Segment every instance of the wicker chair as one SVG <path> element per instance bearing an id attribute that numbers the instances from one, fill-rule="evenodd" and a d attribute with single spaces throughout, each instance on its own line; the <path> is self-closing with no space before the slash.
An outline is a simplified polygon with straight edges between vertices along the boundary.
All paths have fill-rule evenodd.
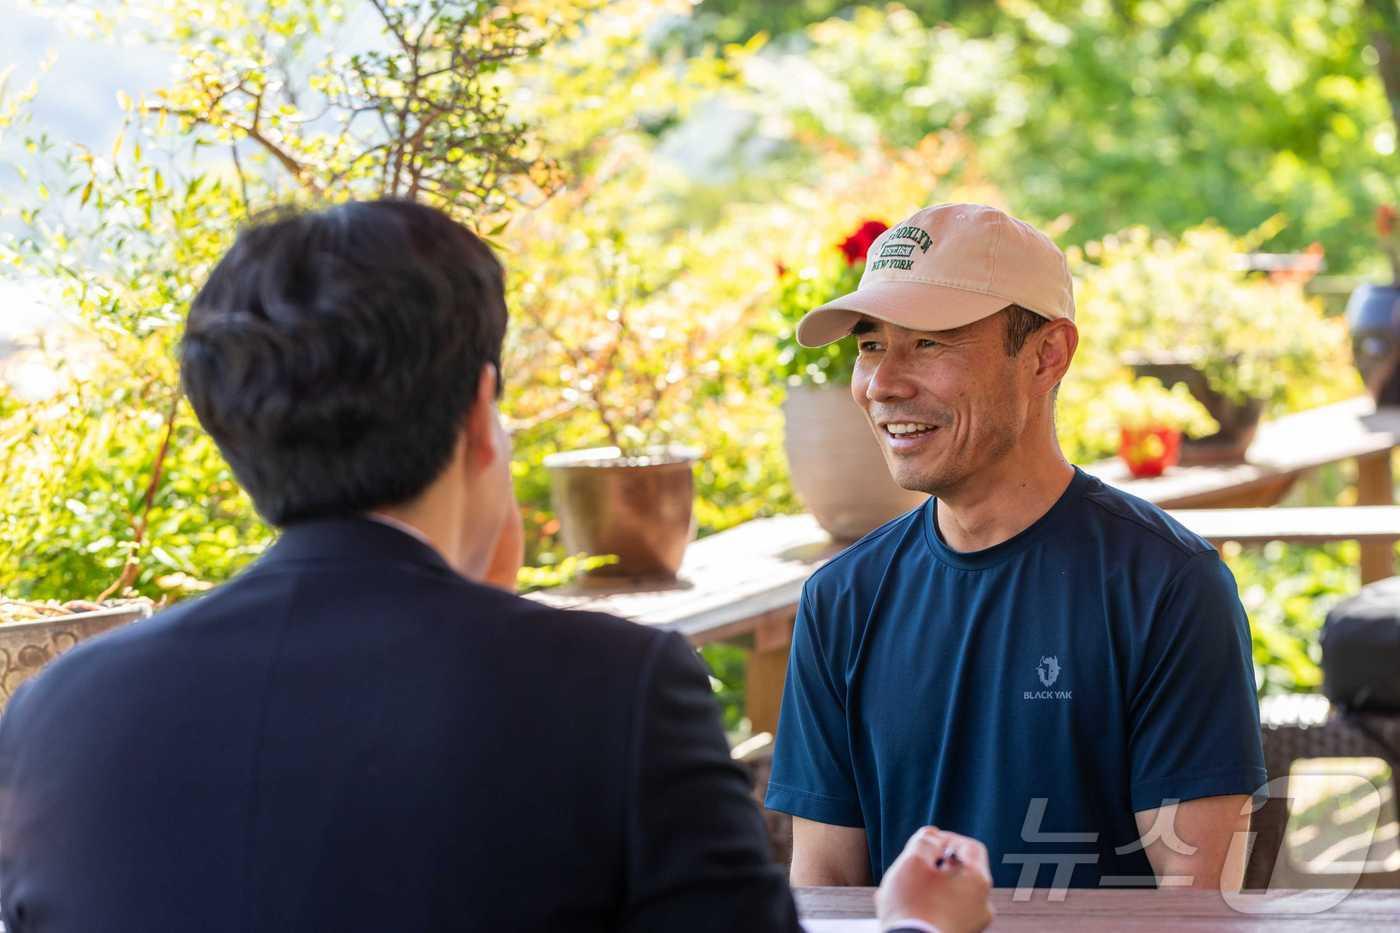
<path id="1" fill-rule="evenodd" d="M 1271 778 L 1287 777 L 1295 760 L 1337 757 L 1380 757 L 1391 765 L 1393 782 L 1400 781 L 1400 762 L 1394 752 L 1381 747 L 1368 733 L 1378 736 L 1394 750 L 1400 750 L 1400 716 L 1372 714 L 1358 717 L 1334 714 L 1325 698 L 1313 694 L 1267 698 L 1261 706 L 1265 760 Z M 1275 887 L 1321 887 L 1327 879 L 1301 873 L 1287 858 L 1279 859 L 1289 816 L 1286 793 L 1279 793 L 1254 814 L 1252 827 L 1256 835 L 1246 871 L 1245 888 L 1260 889 L 1269 886 L 1272 877 Z M 748 769 L 754 782 L 754 794 L 761 807 L 767 787 L 773 752 L 772 737 L 764 733 L 736 748 L 734 757 Z M 791 863 L 792 825 L 789 815 L 762 809 L 775 860 L 784 865 Z M 1358 887 L 1400 887 L 1400 871 L 1362 874 Z"/>
<path id="2" fill-rule="evenodd" d="M 1271 779 L 1287 778 L 1294 762 L 1303 759 L 1373 757 L 1387 761 L 1392 771 L 1392 784 L 1400 780 L 1400 714 L 1340 714 L 1321 695 L 1293 695 L 1267 698 L 1261 705 L 1262 733 L 1266 767 Z M 1286 856 L 1280 860 L 1289 814 L 1285 784 L 1254 814 L 1252 828 L 1256 835 L 1246 872 L 1245 885 L 1249 889 L 1329 886 L 1327 876 L 1313 875 L 1299 870 Z M 1400 871 L 1366 872 L 1359 877 L 1358 888 L 1400 888 Z"/>

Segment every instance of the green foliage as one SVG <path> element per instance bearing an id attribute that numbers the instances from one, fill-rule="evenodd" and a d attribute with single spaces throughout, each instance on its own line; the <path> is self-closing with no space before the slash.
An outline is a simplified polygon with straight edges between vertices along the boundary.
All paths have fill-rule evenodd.
<path id="1" fill-rule="evenodd" d="M 806 348 L 796 343 L 795 326 L 807 312 L 839 296 L 850 293 L 858 286 L 864 267 L 864 263 L 850 264 L 833 247 L 832 255 L 819 264 L 784 274 L 773 305 L 781 344 L 776 374 L 787 383 L 849 383 L 857 354 L 856 343 L 851 339 L 843 339 L 819 348 Z"/>
<path id="2" fill-rule="evenodd" d="M 1225 554 L 1238 583 L 1242 600 L 1250 619 L 1256 669 L 1261 694 L 1314 691 L 1321 686 L 1319 633 L 1328 610 L 1338 602 L 1354 594 L 1360 586 L 1358 567 L 1359 547 L 1354 541 L 1313 548 L 1287 545 L 1275 542 L 1259 550 L 1241 552 L 1238 548 L 1227 548 Z"/>
<path id="3" fill-rule="evenodd" d="M 724 56 L 702 54 L 680 62 L 654 54 L 645 37 L 659 19 L 686 6 L 621 0 L 580 29 L 595 3 L 372 3 L 381 33 L 359 50 L 348 44 L 335 4 L 225 2 L 209 5 L 167 3 L 122 9 L 109 28 L 137 28 L 180 54 L 181 67 L 172 85 L 137 102 L 121 96 L 130 119 L 109 155 L 28 136 L 36 198 L 15 211 L 29 233 L 0 247 L 0 260 L 22 280 L 58 284 L 58 299 L 81 323 L 77 338 L 113 364 L 97 377 L 84 371 L 63 390 L 61 419 L 43 403 L 5 398 L 2 442 L 20 479 L 2 491 L 6 593 L 93 597 L 115 586 L 154 595 L 194 591 L 225 578 L 260 549 L 271 534 L 231 484 L 218 452 L 180 406 L 163 459 L 164 415 L 179 397 L 171 351 L 190 298 L 249 214 L 272 204 L 397 194 L 430 201 L 485 232 L 505 251 L 515 323 L 508 340 L 504 410 L 516 429 L 517 475 L 535 567 L 521 574 L 526 588 L 562 583 L 590 562 L 557 552 L 543 455 L 616 437 L 625 447 L 672 439 L 707 451 L 697 471 L 701 533 L 796 506 L 786 484 L 769 348 L 735 340 L 768 285 L 767 261 L 735 239 L 695 232 L 668 204 L 678 179 L 651 155 L 657 127 L 682 118 L 693 102 L 734 77 Z M 23 94 L 0 106 L 6 125 L 23 122 Z M 499 213 L 509 205 L 517 222 L 508 228 Z"/>
<path id="4" fill-rule="evenodd" d="M 616 563 L 616 555 L 589 556 L 583 555 L 573 555 L 551 564 L 536 566 L 526 566 L 521 568 L 518 584 L 518 592 L 525 593 L 562 586 L 571 582 L 580 575 L 601 567 Z"/>
<path id="5" fill-rule="evenodd" d="M 702 647 L 699 651 L 710 670 L 711 681 L 723 713 L 725 731 L 731 733 L 742 732 L 746 724 L 745 714 L 747 653 L 745 649 L 737 645 L 722 643 L 712 643 Z"/>
<path id="6" fill-rule="evenodd" d="M 1105 394 L 1102 411 L 1112 423 L 1107 427 L 1110 432 L 1119 428 L 1141 429 L 1162 428 L 1176 429 L 1191 437 L 1201 437 L 1217 432 L 1219 425 L 1182 382 L 1168 389 L 1155 377 L 1145 377 L 1110 387 Z"/>
<path id="7" fill-rule="evenodd" d="M 970 136 L 989 175 L 1023 217 L 1066 218 L 1063 243 L 1084 243 L 1138 223 L 1174 235 L 1209 219 L 1240 235 L 1281 213 L 1288 221 L 1266 247 L 1291 252 L 1320 240 L 1334 270 L 1371 269 L 1379 258 L 1364 229 L 1375 204 L 1395 201 L 1400 168 L 1394 123 L 1378 71 L 1378 40 L 1400 41 L 1395 19 L 1378 23 L 1373 11 L 1395 5 L 1354 0 L 1165 0 L 1159 3 L 1083 3 L 1066 0 L 1010 0 L 996 4 L 934 0 L 875 6 L 818 0 L 779 5 L 752 0 L 705 0 L 688 41 L 699 45 L 708 36 L 736 42 L 766 31 L 774 62 L 755 73 L 755 93 L 780 101 L 799 139 L 835 137 L 863 146 L 880 137 L 896 146 L 911 146 L 929 132 L 954 127 Z"/>
<path id="8" fill-rule="evenodd" d="M 0 574 L 6 597 L 25 599 L 97 598 L 120 580 L 135 591 L 157 598 L 178 598 L 207 588 L 205 581 L 224 579 L 264 546 L 270 536 L 210 440 L 158 375 L 143 383 L 133 382 L 131 372 L 169 371 L 168 357 L 159 341 L 109 335 L 105 343 L 67 343 L 64 356 L 53 360 L 61 375 L 76 375 L 63 395 L 40 403 L 23 402 L 5 394 L 0 429 L 4 452 L 0 460 Z M 159 479 L 152 484 L 166 430 L 171 434 Z"/>
<path id="9" fill-rule="evenodd" d="M 67 380 L 61 396 L 33 401 L 7 399 L 0 443 L 6 453 L 0 578 L 8 595 L 88 598 L 129 589 L 155 597 L 193 592 L 225 578 L 260 550 L 271 535 L 234 484 L 220 455 L 180 402 L 172 349 L 191 297 L 250 213 L 272 204 L 398 194 L 434 202 L 473 224 L 523 197 L 541 197 L 556 180 L 552 163 L 537 156 L 525 128 L 505 113 L 500 69 L 537 54 L 545 38 L 568 28 L 585 4 L 371 3 L 382 24 L 379 45 L 345 46 L 335 4 L 248 4 L 231 1 L 212 4 L 165 3 L 127 9 L 113 27 L 137 28 L 180 54 L 173 84 L 140 102 L 118 94 L 129 120 L 108 154 L 58 144 L 35 132 L 23 137 L 36 199 L 15 211 L 28 233 L 0 243 L 0 262 L 21 282 L 43 283 L 78 324 L 49 360 Z M 6 131 L 25 134 L 24 93 L 0 106 Z M 80 351 L 86 365 L 62 365 Z"/>
<path id="10" fill-rule="evenodd" d="M 1276 283 L 1247 277 L 1235 264 L 1245 245 L 1215 226 L 1188 229 L 1178 241 L 1155 236 L 1138 226 L 1070 252 L 1083 321 L 1097 348 L 1123 361 L 1135 358 L 1189 362 L 1203 369 L 1212 389 L 1233 400 L 1261 399 L 1277 410 L 1286 400 L 1289 386 L 1325 378 L 1344 382 L 1351 395 L 1359 388 L 1349 376 L 1347 336 L 1340 321 L 1326 320 L 1314 302 L 1307 301 L 1297 283 Z"/>
<path id="11" fill-rule="evenodd" d="M 172 84 L 137 102 L 121 96 L 134 119 L 156 132 L 227 153 L 247 209 L 290 200 L 336 201 L 356 197 L 402 196 L 422 200 L 471 219 L 482 219 L 506 207 L 523 194 L 555 184 L 553 162 L 539 156 L 523 124 L 509 117 L 499 77 L 503 69 L 536 55 L 547 40 L 573 23 L 577 13 L 566 4 L 447 2 L 369 0 L 378 40 L 345 47 L 350 32 L 340 5 L 322 0 L 253 4 L 232 0 L 196 5 L 170 0 L 131 13 L 152 40 L 179 52 Z"/>
<path id="12" fill-rule="evenodd" d="M 1319 634 L 1327 612 L 1338 602 L 1355 594 L 1360 586 L 1360 546 L 1354 541 L 1311 547 L 1274 542 L 1262 547 L 1243 549 L 1229 542 L 1220 550 L 1235 576 L 1243 604 L 1250 618 L 1256 671 L 1261 694 L 1315 691 L 1321 686 Z M 1329 465 L 1299 480 L 1281 506 L 1345 506 L 1355 504 L 1355 464 Z"/>

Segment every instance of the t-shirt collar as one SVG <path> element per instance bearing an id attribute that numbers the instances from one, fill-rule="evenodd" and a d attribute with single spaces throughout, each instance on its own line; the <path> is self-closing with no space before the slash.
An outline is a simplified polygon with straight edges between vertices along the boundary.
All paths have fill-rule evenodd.
<path id="1" fill-rule="evenodd" d="M 1003 542 L 978 551 L 964 552 L 955 550 L 946 543 L 938 526 L 936 500 L 931 496 L 923 506 L 924 514 L 921 519 L 927 543 L 934 557 L 947 564 L 961 569 L 978 570 L 997 565 L 1021 551 L 1049 532 L 1063 525 L 1074 503 L 1091 483 L 1092 477 L 1075 466 L 1074 474 L 1069 485 L 1049 510 L 1024 530 Z"/>

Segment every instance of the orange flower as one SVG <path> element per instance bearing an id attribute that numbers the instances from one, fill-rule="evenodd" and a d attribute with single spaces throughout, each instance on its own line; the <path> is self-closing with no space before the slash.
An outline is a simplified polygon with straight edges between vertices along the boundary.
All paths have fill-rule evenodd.
<path id="1" fill-rule="evenodd" d="M 1376 228 L 1382 237 L 1390 237 L 1394 231 L 1397 219 L 1400 219 L 1400 214 L 1393 205 L 1383 204 L 1377 207 L 1375 217 Z"/>

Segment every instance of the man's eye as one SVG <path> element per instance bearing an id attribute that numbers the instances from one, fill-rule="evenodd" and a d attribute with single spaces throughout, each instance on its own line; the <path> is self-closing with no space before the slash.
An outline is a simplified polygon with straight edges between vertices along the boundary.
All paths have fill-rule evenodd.
<path id="1" fill-rule="evenodd" d="M 860 341 L 858 344 L 858 348 L 860 352 L 877 352 L 880 346 L 878 342 L 874 341 Z"/>
<path id="2" fill-rule="evenodd" d="M 940 345 L 936 340 L 930 339 L 920 339 L 917 344 L 918 348 L 931 347 L 936 347 Z"/>

